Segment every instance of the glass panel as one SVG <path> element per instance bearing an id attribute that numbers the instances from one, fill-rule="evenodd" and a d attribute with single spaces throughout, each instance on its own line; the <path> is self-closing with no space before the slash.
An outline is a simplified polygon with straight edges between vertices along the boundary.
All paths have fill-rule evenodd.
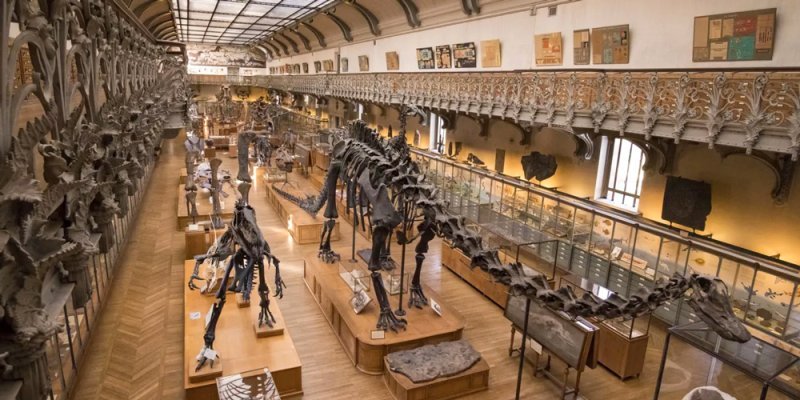
<path id="1" fill-rule="evenodd" d="M 533 192 L 529 192 L 528 196 L 528 200 L 526 213 L 524 219 L 526 224 L 531 227 L 537 229 L 541 229 L 541 223 L 543 208 L 544 201 L 542 196 Z"/>
<path id="2" fill-rule="evenodd" d="M 573 243 L 583 249 L 587 251 L 592 221 L 592 212 L 577 208 L 574 222 L 573 233 Z"/>
<path id="3" fill-rule="evenodd" d="M 607 258 L 610 256 L 611 248 L 611 241 L 615 223 L 614 221 L 606 217 L 596 216 L 593 223 L 593 229 L 590 246 L 591 252 L 602 257 Z"/>
<path id="4" fill-rule="evenodd" d="M 540 230 L 556 237 L 557 237 L 558 218 L 557 214 L 559 210 L 559 204 L 557 200 L 549 198 L 544 198 L 544 202 Z"/>
<path id="5" fill-rule="evenodd" d="M 739 286 L 738 282 L 745 276 L 740 276 L 740 273 L 745 273 L 741 267 L 748 268 L 727 258 L 723 258 L 720 267 L 719 276 L 725 283 L 728 288 L 729 295 L 731 298 L 731 304 L 734 312 L 738 318 L 744 318 L 745 308 L 744 306 L 747 301 L 747 293 Z M 752 280 L 752 273 L 751 273 L 747 284 L 749 285 Z"/>
<path id="6" fill-rule="evenodd" d="M 557 237 L 569 240 L 572 236 L 573 220 L 575 217 L 575 207 L 570 205 L 566 205 L 562 203 L 557 208 L 557 214 L 556 212 L 557 220 L 556 233 Z"/>
<path id="7" fill-rule="evenodd" d="M 502 213 L 502 202 L 503 186 L 503 182 L 495 179 L 491 181 L 490 188 L 490 198 L 491 210 L 498 214 Z"/>
<path id="8" fill-rule="evenodd" d="M 756 273 L 755 283 L 752 289 L 751 304 L 750 312 L 748 312 L 748 322 L 772 334 L 782 336 L 785 331 L 786 320 L 789 313 L 789 303 L 795 290 L 794 284 L 771 273 L 762 270 Z"/>
<path id="9" fill-rule="evenodd" d="M 654 278 L 658 258 L 658 254 L 661 244 L 661 237 L 652 233 L 639 229 L 636 238 L 634 252 L 634 258 L 632 267 L 652 279 Z"/>
<path id="10" fill-rule="evenodd" d="M 689 255 L 688 266 L 689 264 L 688 274 L 697 273 L 712 276 L 717 276 L 717 273 L 720 261 L 718 256 L 704 251 L 699 250 L 696 248 L 692 248 Z"/>
<path id="11" fill-rule="evenodd" d="M 796 286 L 795 289 L 792 302 L 790 303 L 791 309 L 789 313 L 789 317 L 784 339 L 791 342 L 796 346 L 800 345 L 800 312 L 797 311 L 798 305 L 798 301 L 800 301 L 800 287 Z M 800 371 L 797 372 L 795 384 L 800 384 Z"/>

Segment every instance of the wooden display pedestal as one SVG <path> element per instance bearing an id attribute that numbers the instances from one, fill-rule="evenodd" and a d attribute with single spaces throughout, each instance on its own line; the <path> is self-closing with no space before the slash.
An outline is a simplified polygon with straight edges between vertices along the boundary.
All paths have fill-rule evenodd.
<path id="1" fill-rule="evenodd" d="M 486 296 L 491 300 L 505 310 L 509 296 L 507 286 L 499 282 L 494 281 L 491 275 L 479 268 L 471 268 L 469 259 L 459 250 L 455 248 L 451 248 L 449 244 L 442 242 L 441 247 L 442 249 L 441 254 L 442 264 Z M 501 255 L 501 259 L 506 258 Z"/>
<path id="2" fill-rule="evenodd" d="M 180 169 L 179 176 L 179 184 L 185 185 L 187 177 L 187 169 L 184 167 Z"/>
<path id="3" fill-rule="evenodd" d="M 316 258 L 316 253 L 306 257 L 304 268 L 304 280 L 346 353 L 358 370 L 369 375 L 379 375 L 384 373 L 384 355 L 395 351 L 411 349 L 427 344 L 432 344 L 460 339 L 465 325 L 464 319 L 458 311 L 444 303 L 435 292 L 426 286 L 422 288 L 428 297 L 435 300 L 442 307 L 442 316 L 438 316 L 431 308 L 417 309 L 409 309 L 404 317 L 408 322 L 407 330 L 395 333 L 387 330 L 383 339 L 371 339 L 379 313 L 379 308 L 373 288 L 367 293 L 372 300 L 360 314 L 355 314 L 350 302 L 353 295 L 352 289 L 339 277 L 339 266 L 326 264 Z M 398 308 L 398 296 L 389 296 L 393 311 Z M 362 268 L 366 268 L 366 264 L 359 262 Z"/>
<path id="4" fill-rule="evenodd" d="M 390 371 L 388 365 L 388 360 L 385 359 L 384 381 L 392 397 L 397 400 L 442 400 L 451 399 L 488 389 L 489 377 L 489 365 L 483 358 L 469 369 L 453 376 L 438 378 L 428 382 L 414 383 L 404 375 Z"/>
<path id="5" fill-rule="evenodd" d="M 185 241 L 185 260 L 193 260 L 194 255 L 205 254 L 208 249 L 206 233 L 202 226 L 198 226 L 196 230 L 191 227 L 187 227 L 184 229 Z"/>
<path id="6" fill-rule="evenodd" d="M 177 214 L 177 229 L 182 230 L 192 223 L 192 217 L 189 216 L 186 202 L 184 184 L 179 184 L 177 192 L 178 211 Z M 195 220 L 199 223 L 205 221 L 210 221 L 212 206 L 209 200 L 210 194 L 204 190 L 198 189 L 196 199 L 198 215 Z M 233 200 L 230 200 L 230 204 L 226 204 L 220 215 L 223 221 L 228 221 L 232 218 Z"/>
<path id="7" fill-rule="evenodd" d="M 222 360 L 219 358 L 215 360 L 213 366 L 207 361 L 201 370 L 195 372 L 196 365 L 196 361 L 194 358 L 190 358 L 187 367 L 188 378 L 190 383 L 199 383 L 205 381 L 213 381 L 217 378 L 222 376 L 223 368 Z"/>
<path id="8" fill-rule="evenodd" d="M 204 156 L 205 158 L 210 159 L 216 158 L 216 149 L 213 147 L 208 147 L 204 148 Z"/>
<path id="9" fill-rule="evenodd" d="M 245 301 L 241 293 L 236 293 L 235 296 L 238 309 L 239 308 L 245 308 L 250 307 L 251 302 L 252 298 L 252 292 L 251 295 L 251 300 L 249 301 Z"/>
<path id="10" fill-rule="evenodd" d="M 283 320 L 276 317 L 276 321 L 271 328 L 266 325 L 258 326 L 258 321 L 253 321 L 253 328 L 255 333 L 258 338 L 262 338 L 281 335 L 284 333 L 285 326 Z M 275 303 L 271 301 L 270 308 L 272 311 L 272 304 Z"/>
<path id="11" fill-rule="evenodd" d="M 201 399 L 218 399 L 215 376 L 226 376 L 235 374 L 254 373 L 264 368 L 268 368 L 272 374 L 281 397 L 302 394 L 302 365 L 289 332 L 284 328 L 281 334 L 258 338 L 254 328 L 260 307 L 239 308 L 229 302 L 223 310 L 218 321 L 214 346 L 220 357 L 215 364 L 220 362 L 221 374 L 205 365 L 198 373 L 193 373 L 196 363 L 196 356 L 202 347 L 206 314 L 215 300 L 213 296 L 203 296 L 197 291 L 191 291 L 184 284 L 184 356 L 185 374 L 184 378 L 185 398 L 190 400 Z M 282 327 L 284 320 L 277 301 L 271 301 L 270 309 Z M 192 273 L 193 261 L 186 261 L 184 267 L 186 282 Z M 192 319 L 192 313 L 200 313 L 200 318 Z"/>
<path id="12" fill-rule="evenodd" d="M 601 322 L 596 324 L 599 328 L 598 335 L 598 362 L 603 365 L 623 380 L 632 377 L 638 377 L 643 369 L 649 336 L 647 334 L 629 339 Z"/>
<path id="13" fill-rule="evenodd" d="M 267 199 L 286 226 L 289 232 L 295 241 L 300 244 L 319 243 L 325 220 L 321 213 L 316 216 L 312 216 L 302 209 L 279 194 L 272 188 L 272 184 L 268 184 L 265 191 Z M 340 236 L 339 229 L 339 224 L 337 220 L 331 235 L 331 241 L 339 240 Z M 293 177 L 291 181 L 296 184 L 300 184 L 301 190 L 311 184 L 306 180 Z M 316 192 L 309 188 L 308 192 Z M 287 185 L 288 190 L 294 190 Z"/>

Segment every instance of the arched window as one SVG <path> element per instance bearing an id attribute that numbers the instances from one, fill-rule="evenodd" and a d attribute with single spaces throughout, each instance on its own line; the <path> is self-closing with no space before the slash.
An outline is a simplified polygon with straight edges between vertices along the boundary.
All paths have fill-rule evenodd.
<path id="1" fill-rule="evenodd" d="M 444 127 L 444 120 L 432 111 L 429 115 L 430 138 L 429 143 L 429 150 L 435 152 L 442 154 L 445 154 L 446 134 L 446 130 Z"/>
<path id="2" fill-rule="evenodd" d="M 596 199 L 607 202 L 611 204 L 634 212 L 638 211 L 644 175 L 643 168 L 645 161 L 645 155 L 641 148 L 629 140 L 621 138 L 609 138 L 604 136 L 601 143 L 600 158 L 595 194 Z"/>

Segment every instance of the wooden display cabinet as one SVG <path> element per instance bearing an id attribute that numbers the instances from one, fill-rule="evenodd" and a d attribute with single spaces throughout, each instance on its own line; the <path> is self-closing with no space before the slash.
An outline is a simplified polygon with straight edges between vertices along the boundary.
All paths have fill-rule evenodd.
<path id="1" fill-rule="evenodd" d="M 598 344 L 597 361 L 623 380 L 632 377 L 638 377 L 643 369 L 649 337 L 649 330 L 651 319 L 651 313 L 629 320 L 616 319 L 601 321 L 592 321 L 599 327 L 598 334 Z M 579 296 L 584 292 L 589 292 L 602 299 L 606 299 L 614 292 L 585 278 L 568 275 L 563 275 L 559 282 L 559 287 L 568 286 Z"/>

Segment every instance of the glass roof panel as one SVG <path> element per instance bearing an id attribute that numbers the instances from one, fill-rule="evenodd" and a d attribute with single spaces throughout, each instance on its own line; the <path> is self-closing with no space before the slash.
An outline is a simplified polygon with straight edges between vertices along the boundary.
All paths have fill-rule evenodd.
<path id="1" fill-rule="evenodd" d="M 172 11 L 179 33 L 180 40 L 201 41 L 207 43 L 250 43 L 262 37 L 267 37 L 282 27 L 293 23 L 310 15 L 331 4 L 334 0 L 170 0 Z"/>

